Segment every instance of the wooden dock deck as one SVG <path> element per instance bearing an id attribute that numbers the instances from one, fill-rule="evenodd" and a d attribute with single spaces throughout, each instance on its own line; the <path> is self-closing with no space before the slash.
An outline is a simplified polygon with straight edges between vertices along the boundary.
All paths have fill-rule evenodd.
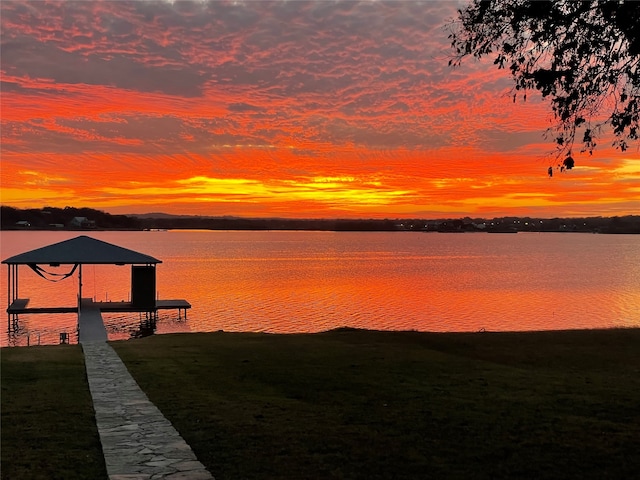
<path id="1" fill-rule="evenodd" d="M 29 307 L 27 306 L 30 300 L 31 299 L 17 299 L 6 309 L 7 313 L 12 314 L 18 314 L 31 313 L 35 314 L 50 313 L 77 313 L 77 307 Z"/>
<path id="2" fill-rule="evenodd" d="M 106 302 L 92 302 L 99 307 L 101 311 L 108 312 L 143 312 L 148 310 L 146 309 L 142 309 L 133 305 L 131 302 L 113 302 L 110 301 Z M 170 299 L 168 300 L 157 300 L 155 306 L 155 310 L 164 310 L 171 309 L 186 310 L 191 308 L 191 305 L 186 300 L 178 299 Z"/>
<path id="3" fill-rule="evenodd" d="M 107 332 L 101 315 L 101 311 L 97 304 L 90 299 L 82 299 L 80 313 L 78 317 L 78 342 L 82 344 L 98 342 L 106 342 L 108 338 Z"/>
<path id="4" fill-rule="evenodd" d="M 10 314 L 36 314 L 77 313 L 77 307 L 28 307 L 30 299 L 17 299 L 5 310 Z M 142 309 L 133 305 L 131 302 L 94 302 L 90 299 L 82 299 L 84 309 L 84 302 L 89 301 L 98 307 L 100 311 L 109 312 L 145 312 L 149 309 Z M 186 310 L 191 308 L 191 304 L 185 300 L 181 299 L 170 299 L 166 300 L 156 300 L 155 310 L 169 310 L 174 309 L 182 311 L 186 314 Z"/>

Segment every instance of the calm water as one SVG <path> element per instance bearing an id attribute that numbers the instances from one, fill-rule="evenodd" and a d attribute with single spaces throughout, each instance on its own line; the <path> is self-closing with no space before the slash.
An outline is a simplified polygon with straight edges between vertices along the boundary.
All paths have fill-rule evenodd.
<path id="1" fill-rule="evenodd" d="M 174 312 L 162 312 L 155 333 L 206 331 L 315 332 L 343 326 L 394 330 L 449 331 L 566 329 L 640 326 L 640 236 L 577 234 L 467 234 L 381 233 L 169 231 L 165 232 L 91 232 L 91 236 L 160 258 L 157 281 L 160 298 L 184 298 L 193 305 L 186 320 Z M 21 315 L 19 334 L 8 337 L 5 322 L 1 344 L 58 343 L 60 332 L 69 332 L 75 340 L 76 315 Z M 58 283 L 47 282 L 25 267 L 20 267 L 20 296 L 31 298 L 30 306 L 75 306 L 78 284 L 77 275 Z M 83 272 L 83 295 L 98 300 L 128 300 L 130 289 L 130 266 L 85 266 Z M 1 259 L 78 235 L 70 232 L 1 232 Z M 138 314 L 104 316 L 111 339 L 123 339 L 137 333 L 141 323 Z M 3 266 L 1 287 L 6 300 L 7 266 Z M 67 272 L 67 265 L 55 270 Z"/>

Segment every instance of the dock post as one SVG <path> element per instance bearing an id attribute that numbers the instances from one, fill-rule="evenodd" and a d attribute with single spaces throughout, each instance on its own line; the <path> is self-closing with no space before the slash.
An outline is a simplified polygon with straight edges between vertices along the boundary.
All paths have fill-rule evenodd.
<path id="1" fill-rule="evenodd" d="M 8 320 L 8 324 L 7 326 L 8 330 L 8 334 L 10 334 L 12 330 L 12 325 L 14 322 L 14 314 L 10 313 L 9 309 L 16 295 L 14 285 L 14 270 L 15 266 L 12 264 L 8 264 L 7 277 L 7 297 L 8 305 L 7 303 Z"/>
<path id="2" fill-rule="evenodd" d="M 77 324 L 78 332 L 80 329 L 80 318 L 81 314 L 82 296 L 82 263 L 79 264 L 78 282 L 79 286 L 77 304 Z"/>
<path id="3" fill-rule="evenodd" d="M 78 311 L 80 312 L 82 300 L 82 264 L 79 264 L 79 283 L 78 302 Z"/>
<path id="4" fill-rule="evenodd" d="M 8 303 L 7 306 L 8 320 L 7 329 L 9 336 L 13 330 L 13 332 L 17 331 L 18 321 L 18 313 L 10 312 L 9 309 L 18 298 L 18 264 L 8 264 L 7 277 L 7 299 Z"/>
<path id="5" fill-rule="evenodd" d="M 8 302 L 7 306 L 8 318 L 8 335 L 10 334 L 11 328 L 11 313 L 8 312 L 9 308 L 11 304 L 11 265 L 7 265 L 8 270 L 7 271 L 7 289 L 8 287 L 7 296 L 7 300 Z"/>

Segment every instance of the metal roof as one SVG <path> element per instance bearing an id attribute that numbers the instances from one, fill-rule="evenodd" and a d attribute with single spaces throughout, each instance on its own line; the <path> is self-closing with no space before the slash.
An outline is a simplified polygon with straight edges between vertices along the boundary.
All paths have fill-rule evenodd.
<path id="1" fill-rule="evenodd" d="M 17 255 L 3 260 L 2 264 L 156 264 L 162 262 L 154 257 L 83 235 L 72 239 L 67 240 Z"/>

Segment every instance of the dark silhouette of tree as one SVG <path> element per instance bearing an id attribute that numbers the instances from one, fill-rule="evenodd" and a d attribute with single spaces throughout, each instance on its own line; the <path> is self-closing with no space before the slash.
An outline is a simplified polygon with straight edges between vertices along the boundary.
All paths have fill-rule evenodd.
<path id="1" fill-rule="evenodd" d="M 515 82 L 514 103 L 519 97 L 526 101 L 527 91 L 537 90 L 550 101 L 556 124 L 547 131 L 558 148 L 558 158 L 563 160 L 559 166 L 561 170 L 574 168 L 572 153 L 576 137 L 582 145 L 581 151 L 591 154 L 596 146 L 596 139 L 605 125 L 611 128 L 615 137 L 613 145 L 624 152 L 629 146 L 629 141 L 637 141 L 640 104 L 640 1 L 575 1 L 475 0 L 465 8 L 458 10 L 458 18 L 451 23 L 449 36 L 454 53 L 449 65 L 459 65 L 463 58 L 493 56 L 496 67 L 509 69 Z"/>

